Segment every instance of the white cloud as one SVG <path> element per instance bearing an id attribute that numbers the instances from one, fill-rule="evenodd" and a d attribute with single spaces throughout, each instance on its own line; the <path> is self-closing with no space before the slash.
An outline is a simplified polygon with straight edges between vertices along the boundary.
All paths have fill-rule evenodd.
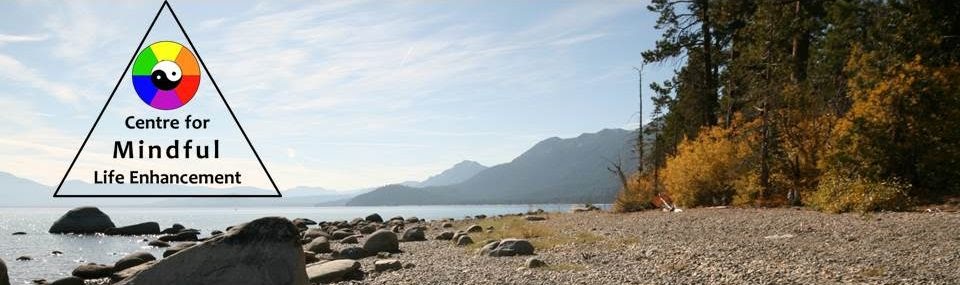
<path id="1" fill-rule="evenodd" d="M 0 46 L 10 43 L 30 42 L 45 41 L 49 36 L 45 34 L 23 35 L 0 34 Z"/>
<path id="2" fill-rule="evenodd" d="M 5 54 L 0 53 L 0 78 L 23 84 L 27 86 L 41 91 L 46 94 L 52 95 L 57 99 L 63 102 L 74 102 L 78 99 L 78 95 L 68 86 L 58 82 L 52 81 L 47 79 L 32 68 L 28 67 L 18 60 Z"/>

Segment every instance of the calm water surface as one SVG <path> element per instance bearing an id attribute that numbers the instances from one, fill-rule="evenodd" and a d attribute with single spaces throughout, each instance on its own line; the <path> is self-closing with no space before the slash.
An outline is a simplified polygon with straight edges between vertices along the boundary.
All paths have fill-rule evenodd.
<path id="1" fill-rule="evenodd" d="M 93 235 L 56 235 L 46 233 L 51 224 L 69 209 L 65 208 L 0 208 L 0 257 L 7 265 L 12 284 L 30 284 L 33 279 L 45 279 L 51 281 L 67 276 L 78 264 L 90 262 L 112 264 L 123 255 L 137 251 L 148 251 L 160 258 L 163 250 L 150 248 L 141 240 L 154 237 L 120 237 Z M 170 227 L 174 223 L 180 223 L 189 228 L 201 229 L 203 238 L 213 230 L 222 230 L 227 227 L 265 216 L 281 216 L 289 218 L 308 218 L 316 221 L 349 220 L 378 212 L 385 220 L 395 216 L 409 217 L 414 216 L 425 219 L 459 218 L 482 214 L 491 216 L 502 214 L 525 212 L 539 208 L 551 212 L 568 211 L 572 205 L 553 204 L 547 205 L 398 206 L 394 207 L 327 207 L 299 208 L 295 207 L 275 208 L 100 208 L 119 226 L 151 221 L 159 222 L 162 228 Z M 33 261 L 15 261 L 19 256 L 31 256 Z M 63 255 L 51 255 L 54 250 L 63 251 Z M 23 231 L 28 234 L 15 236 L 10 234 Z"/>

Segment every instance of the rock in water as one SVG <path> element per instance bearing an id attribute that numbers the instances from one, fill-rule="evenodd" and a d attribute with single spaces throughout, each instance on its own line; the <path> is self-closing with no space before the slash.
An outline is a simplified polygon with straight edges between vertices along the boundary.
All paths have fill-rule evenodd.
<path id="1" fill-rule="evenodd" d="M 84 285 L 84 279 L 77 277 L 72 276 L 60 279 L 59 279 L 51 283 L 48 284 L 50 285 Z"/>
<path id="2" fill-rule="evenodd" d="M 478 251 L 480 255 L 484 255 L 496 257 L 503 256 L 530 255 L 534 254 L 534 246 L 529 241 L 522 239 L 503 239 L 505 240 L 492 242 L 484 246 Z"/>
<path id="3" fill-rule="evenodd" d="M 93 263 L 81 265 L 72 271 L 72 275 L 84 279 L 96 279 L 108 277 L 115 272 L 113 266 Z"/>
<path id="4" fill-rule="evenodd" d="M 194 246 L 198 243 L 194 242 L 181 242 L 183 243 L 178 243 L 164 251 L 162 255 L 164 259 L 165 258 L 166 258 L 181 251 Z"/>
<path id="5" fill-rule="evenodd" d="M 103 232 L 107 235 L 155 235 L 161 233 L 159 224 L 155 222 L 147 222 L 138 224 L 116 228 L 109 228 Z"/>
<path id="6" fill-rule="evenodd" d="M 2 259 L 0 259 L 0 285 L 10 285 L 6 266 Z"/>
<path id="7" fill-rule="evenodd" d="M 110 228 L 114 228 L 115 225 L 108 216 L 97 208 L 93 207 L 79 207 L 69 211 L 59 218 L 49 229 L 49 233 L 59 234 L 74 233 L 79 234 L 100 233 L 105 231 Z"/>
<path id="8" fill-rule="evenodd" d="M 378 230 L 365 239 L 362 246 L 362 248 L 371 253 L 386 252 L 396 253 L 400 252 L 399 247 L 399 242 L 396 234 L 387 230 Z"/>
<path id="9" fill-rule="evenodd" d="M 331 283 L 347 280 L 359 279 L 363 279 L 363 273 L 360 269 L 362 264 L 354 260 L 335 260 L 327 262 L 312 265 L 306 269 L 310 284 L 311 283 L 318 283 L 322 284 Z"/>
<path id="10" fill-rule="evenodd" d="M 119 260 L 114 264 L 114 271 L 118 272 L 147 262 L 157 260 L 154 256 L 147 252 L 135 252 L 125 256 Z"/>
<path id="11" fill-rule="evenodd" d="M 299 231 L 288 219 L 277 217 L 267 217 L 258 219 L 231 229 L 224 234 L 170 256 L 116 284 L 124 285 L 177 284 L 274 284 L 307 285 L 307 280 L 303 253 L 299 240 Z"/>
<path id="12" fill-rule="evenodd" d="M 406 241 L 425 241 L 426 239 L 425 234 L 423 228 L 419 227 L 414 227 L 409 229 L 408 229 L 404 232 L 403 236 L 403 240 Z"/>
<path id="13" fill-rule="evenodd" d="M 383 219 L 382 218 L 379 214 L 375 213 L 365 217 L 365 220 L 369 222 L 383 223 Z"/>

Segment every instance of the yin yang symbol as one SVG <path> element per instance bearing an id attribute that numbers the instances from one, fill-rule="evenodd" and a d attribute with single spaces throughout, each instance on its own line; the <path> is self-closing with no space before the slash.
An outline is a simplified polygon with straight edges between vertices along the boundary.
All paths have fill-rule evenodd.
<path id="1" fill-rule="evenodd" d="M 159 61 L 153 68 L 151 75 L 151 80 L 154 86 L 161 90 L 171 90 L 175 88 L 180 84 L 182 76 L 182 70 L 174 61 Z"/>

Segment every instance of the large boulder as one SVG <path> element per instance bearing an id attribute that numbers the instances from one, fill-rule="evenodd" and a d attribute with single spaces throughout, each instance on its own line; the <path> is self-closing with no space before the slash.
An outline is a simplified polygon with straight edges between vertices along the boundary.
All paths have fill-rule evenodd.
<path id="1" fill-rule="evenodd" d="M 110 228 L 114 228 L 115 226 L 110 217 L 95 207 L 79 207 L 69 211 L 59 218 L 51 227 L 48 232 L 56 234 L 62 234 L 73 233 L 80 234 L 101 233 Z"/>
<path id="2" fill-rule="evenodd" d="M 138 224 L 115 228 L 109 228 L 103 232 L 107 235 L 153 235 L 160 234 L 161 232 L 159 224 L 155 222 L 146 222 Z"/>
<path id="3" fill-rule="evenodd" d="M 342 259 L 316 264 L 311 264 L 306 270 L 310 283 L 315 283 L 324 284 L 338 282 L 346 280 L 358 280 L 363 278 L 363 273 L 360 269 L 362 264 L 354 260 Z"/>
<path id="4" fill-rule="evenodd" d="M 387 230 L 378 230 L 365 239 L 362 245 L 362 248 L 371 253 L 386 252 L 396 253 L 400 252 L 398 238 L 396 234 Z"/>
<path id="5" fill-rule="evenodd" d="M 478 252 L 481 255 L 491 256 L 495 257 L 504 256 L 529 255 L 534 254 L 534 246 L 529 241 L 522 239 L 504 239 L 504 240 L 492 242 L 482 247 Z"/>
<path id="6" fill-rule="evenodd" d="M 170 256 L 141 271 L 134 273 L 128 278 L 115 284 L 125 285 L 176 284 L 276 284 L 307 285 L 307 279 L 303 251 L 301 247 L 298 229 L 288 219 L 277 217 L 259 218 L 243 225 L 234 227 L 225 233 Z"/>
<path id="7" fill-rule="evenodd" d="M 10 285 L 9 280 L 7 269 L 7 268 L 5 264 L 1 258 L 0 260 L 0 285 Z"/>
<path id="8" fill-rule="evenodd" d="M 119 260 L 114 264 L 114 271 L 118 272 L 147 262 L 156 260 L 156 258 L 151 254 L 147 252 L 135 252 L 125 256 Z"/>

